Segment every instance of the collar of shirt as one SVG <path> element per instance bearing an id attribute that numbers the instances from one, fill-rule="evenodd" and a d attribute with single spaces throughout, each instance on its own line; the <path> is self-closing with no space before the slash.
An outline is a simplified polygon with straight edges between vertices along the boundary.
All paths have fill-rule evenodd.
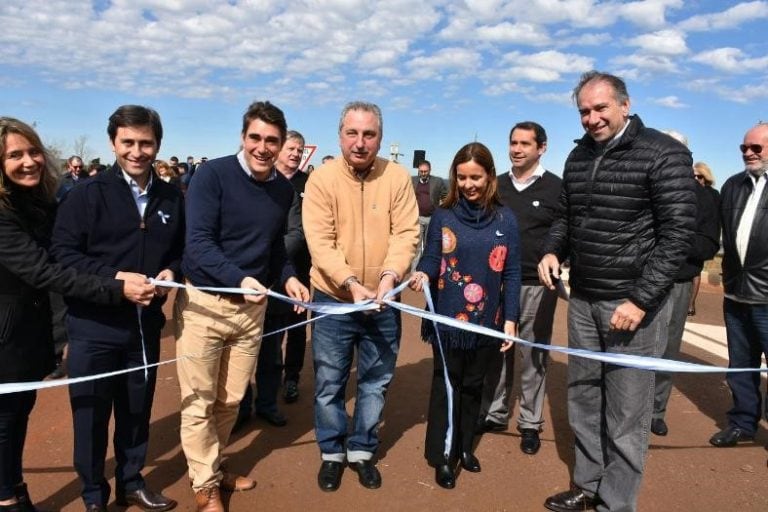
<path id="1" fill-rule="evenodd" d="M 429 182 L 430 178 L 428 175 L 426 178 L 423 178 L 419 177 L 418 182 L 422 184 L 426 184 Z"/>
<path id="2" fill-rule="evenodd" d="M 236 155 L 242 169 L 249 178 L 256 181 L 251 171 L 246 162 L 243 150 L 240 150 Z M 273 166 L 269 175 L 264 181 L 271 181 L 275 179 L 276 175 L 276 168 Z"/>
<path id="3" fill-rule="evenodd" d="M 513 184 L 523 186 L 528 186 L 534 182 L 538 179 L 542 177 L 545 171 L 544 167 L 539 163 L 532 174 L 528 177 L 522 180 L 518 180 L 515 176 L 512 170 L 509 171 L 509 176 Z"/>
<path id="4" fill-rule="evenodd" d="M 628 127 L 631 121 L 631 118 L 627 118 L 626 122 L 620 131 L 609 141 L 605 144 L 604 151 L 606 151 L 616 146 Z"/>
<path id="5" fill-rule="evenodd" d="M 152 170 L 150 171 L 146 188 L 142 191 L 137 182 L 121 168 L 121 171 L 123 178 L 128 184 L 130 189 L 139 214 L 143 217 L 148 201 L 148 193 L 152 187 L 154 178 Z"/>

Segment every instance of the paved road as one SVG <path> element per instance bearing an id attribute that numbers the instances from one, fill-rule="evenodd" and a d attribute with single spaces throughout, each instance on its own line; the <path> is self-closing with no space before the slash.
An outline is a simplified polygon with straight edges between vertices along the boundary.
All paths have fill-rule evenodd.
<path id="1" fill-rule="evenodd" d="M 228 449 L 230 468 L 258 479 L 257 490 L 227 497 L 230 511 L 338 511 L 409 511 L 413 510 L 468 511 L 543 511 L 542 501 L 549 495 L 567 488 L 574 443 L 567 425 L 565 394 L 565 356 L 555 355 L 551 364 L 542 450 L 535 457 L 521 454 L 516 430 L 480 437 L 476 452 L 484 468 L 480 474 L 459 474 L 456 490 L 448 491 L 435 486 L 432 471 L 423 461 L 423 441 L 432 362 L 429 348 L 418 339 L 418 320 L 406 316 L 398 370 L 389 394 L 381 432 L 383 442 L 379 464 L 385 482 L 379 491 L 364 490 L 348 470 L 338 493 L 324 494 L 315 485 L 319 458 L 312 431 L 311 368 L 307 367 L 300 388 L 302 395 L 298 403 L 282 407 L 290 424 L 280 430 L 254 420 Z M 731 399 L 722 373 L 704 375 L 681 375 L 676 378 L 668 418 L 670 433 L 666 438 L 653 437 L 639 506 L 641 511 L 680 511 L 703 510 L 763 511 L 768 509 L 768 494 L 765 444 L 768 436 L 762 425 L 755 442 L 728 449 L 714 449 L 706 441 L 722 425 Z M 82 511 L 78 482 L 71 465 L 72 441 L 70 412 L 65 388 L 41 391 L 32 417 L 25 461 L 26 478 L 33 496 L 43 510 Z M 178 387 L 173 364 L 160 369 L 153 417 L 150 461 L 145 474 L 149 485 L 179 499 L 179 510 L 195 510 L 178 441 Z M 717 289 L 702 289 L 697 306 L 698 313 L 686 327 L 683 360 L 718 365 L 727 365 L 721 307 L 722 295 Z M 555 344 L 565 345 L 565 315 L 567 304 L 561 301 L 556 318 Z M 173 339 L 164 337 L 163 358 L 173 357 Z M 408 292 L 405 301 L 420 305 L 419 298 Z M 108 469 L 115 467 L 110 451 Z"/>

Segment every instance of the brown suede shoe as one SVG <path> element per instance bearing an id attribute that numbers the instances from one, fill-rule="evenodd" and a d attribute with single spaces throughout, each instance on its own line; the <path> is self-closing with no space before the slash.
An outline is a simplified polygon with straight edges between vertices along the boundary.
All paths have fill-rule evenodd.
<path id="1" fill-rule="evenodd" d="M 232 492 L 239 491 L 245 491 L 253 489 L 256 485 L 255 481 L 247 477 L 234 474 L 233 473 L 223 472 L 223 477 L 220 483 L 220 488 L 223 490 Z"/>
<path id="2" fill-rule="evenodd" d="M 213 485 L 196 492 L 195 497 L 196 506 L 198 512 L 224 512 L 224 508 L 221 500 L 219 488 L 217 485 Z"/>

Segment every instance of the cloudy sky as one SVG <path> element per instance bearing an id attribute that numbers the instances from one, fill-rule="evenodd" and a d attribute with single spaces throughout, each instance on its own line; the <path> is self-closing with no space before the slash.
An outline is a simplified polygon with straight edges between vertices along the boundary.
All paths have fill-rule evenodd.
<path id="1" fill-rule="evenodd" d="M 443 175 L 458 147 L 475 139 L 492 148 L 499 171 L 509 169 L 506 144 L 509 127 L 523 119 L 543 123 L 551 138 L 544 165 L 558 174 L 573 143 L 583 132 L 569 94 L 580 74 L 593 68 L 616 73 L 628 80 L 633 110 L 652 128 L 679 130 L 688 136 L 695 160 L 710 162 L 720 183 L 742 167 L 738 147 L 745 131 L 760 119 L 768 119 L 768 43 L 765 36 L 768 1 L 662 0 L 614 1 L 582 0 L 367 1 L 347 0 L 1 0 L 0 5 L 0 113 L 35 123 L 44 140 L 70 153 L 76 137 L 87 136 L 88 156 L 112 161 L 105 131 L 107 118 L 120 104 L 137 103 L 155 107 L 162 116 L 166 134 L 159 156 L 220 156 L 237 150 L 242 111 L 253 99 L 269 99 L 284 110 L 290 126 L 319 147 L 312 164 L 326 153 L 338 154 L 337 133 L 339 111 L 348 100 L 363 99 L 379 103 L 384 113 L 384 139 L 381 153 L 389 154 L 390 144 L 398 142 L 403 162 L 410 166 L 414 149 L 425 149 L 436 173 Z"/>

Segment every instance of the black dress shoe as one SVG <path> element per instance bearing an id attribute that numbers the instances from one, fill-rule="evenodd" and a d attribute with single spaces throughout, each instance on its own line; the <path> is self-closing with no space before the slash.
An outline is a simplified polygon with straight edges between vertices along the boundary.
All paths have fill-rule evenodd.
<path id="1" fill-rule="evenodd" d="M 327 492 L 335 491 L 339 488 L 344 467 L 342 462 L 332 461 L 323 461 L 320 468 L 317 479 L 320 489 Z"/>
<path id="2" fill-rule="evenodd" d="M 651 432 L 658 436 L 666 436 L 668 433 L 668 427 L 663 418 L 657 418 L 652 420 L 651 425 Z"/>
<path id="3" fill-rule="evenodd" d="M 118 493 L 116 497 L 116 503 L 120 506 L 125 506 L 134 505 L 146 511 L 162 512 L 163 511 L 171 510 L 177 506 L 176 501 L 161 494 L 145 488 L 123 493 Z"/>
<path id="4" fill-rule="evenodd" d="M 713 446 L 720 447 L 732 447 L 743 441 L 749 441 L 753 440 L 754 436 L 753 434 L 748 434 L 738 427 L 730 426 L 712 436 L 709 441 Z"/>
<path id="5" fill-rule="evenodd" d="M 455 476 L 451 466 L 445 464 L 443 465 L 439 465 L 435 467 L 435 480 L 438 485 L 443 488 L 448 489 L 453 489 L 455 486 Z"/>
<path id="6" fill-rule="evenodd" d="M 382 481 L 380 473 L 373 462 L 369 460 L 362 460 L 354 463 L 350 463 L 350 467 L 357 472 L 360 484 L 369 489 L 378 489 L 381 485 Z"/>
<path id="7" fill-rule="evenodd" d="M 462 453 L 461 458 L 461 465 L 463 469 L 470 472 L 477 473 L 481 471 L 481 467 L 479 461 L 475 455 L 471 453 Z"/>
<path id="8" fill-rule="evenodd" d="M 598 498 L 592 498 L 588 496 L 580 489 L 573 489 L 552 496 L 546 499 L 544 506 L 548 509 L 557 512 L 565 512 L 591 510 L 594 509 L 599 502 Z"/>
<path id="9" fill-rule="evenodd" d="M 533 455 L 539 451 L 541 444 L 538 430 L 536 429 L 524 428 L 520 430 L 521 436 L 520 447 L 521 451 L 526 454 Z"/>
<path id="10" fill-rule="evenodd" d="M 287 425 L 287 419 L 278 411 L 257 411 L 256 414 L 258 417 L 263 419 L 273 426 L 278 427 L 282 427 Z"/>
<path id="11" fill-rule="evenodd" d="M 21 483 L 15 487 L 15 495 L 18 501 L 19 510 L 22 512 L 40 512 L 33 504 L 28 492 L 28 489 L 26 483 Z M 2 512 L 1 508 L 0 512 Z"/>
<path id="12" fill-rule="evenodd" d="M 285 381 L 284 388 L 283 396 L 285 403 L 291 404 L 297 401 L 299 397 L 299 394 L 297 382 L 292 380 Z"/>
<path id="13" fill-rule="evenodd" d="M 488 419 L 479 424 L 477 429 L 478 433 L 491 432 L 502 432 L 507 430 L 508 426 L 505 424 L 501 423 Z"/>

